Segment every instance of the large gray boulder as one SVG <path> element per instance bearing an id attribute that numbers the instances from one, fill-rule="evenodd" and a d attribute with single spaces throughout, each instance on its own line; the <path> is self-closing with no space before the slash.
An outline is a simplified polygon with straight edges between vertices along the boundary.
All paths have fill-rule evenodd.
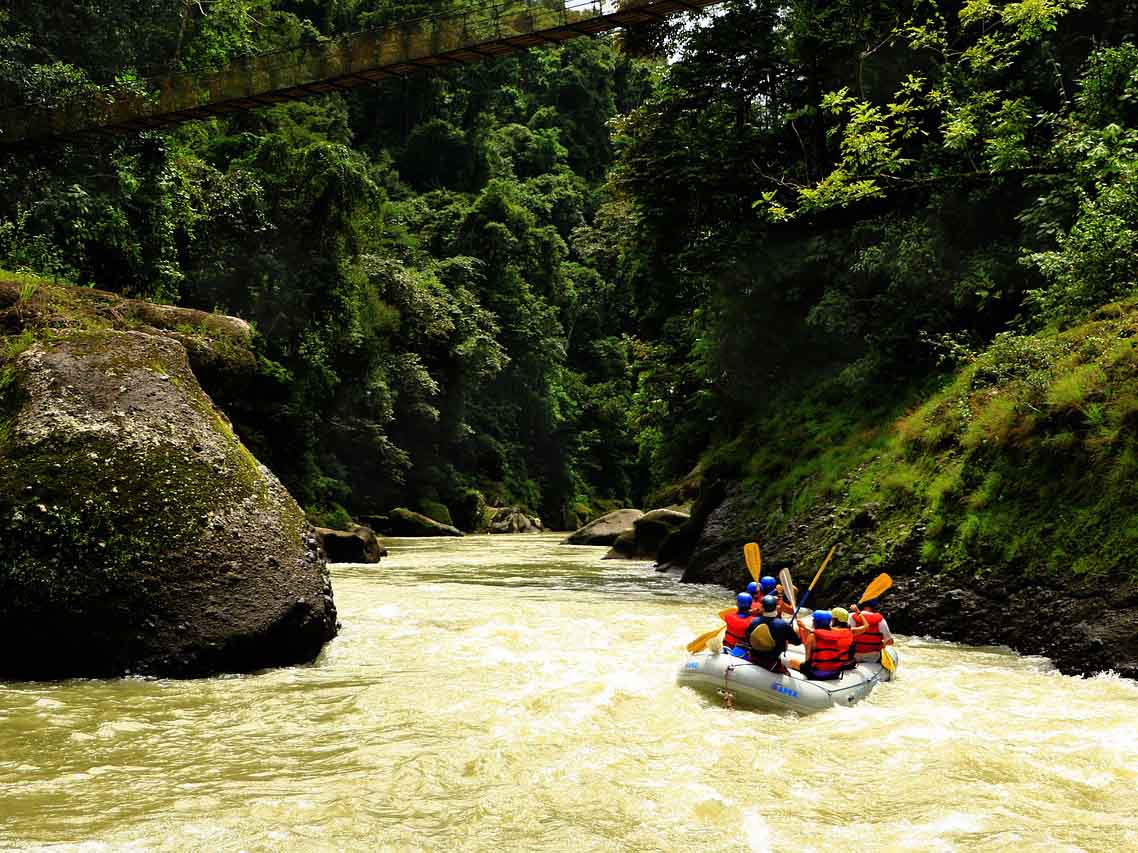
<path id="1" fill-rule="evenodd" d="M 689 513 L 668 508 L 653 510 L 643 515 L 634 522 L 632 530 L 626 531 L 617 537 L 604 559 L 623 559 L 655 560 L 661 548 L 667 539 L 682 528 L 690 519 Z"/>
<path id="2" fill-rule="evenodd" d="M 452 526 L 444 524 L 419 513 L 403 508 L 396 508 L 389 513 L 387 526 L 390 535 L 400 537 L 463 536 L 463 532 Z"/>
<path id="3" fill-rule="evenodd" d="M 496 534 L 539 533 L 543 530 L 540 519 L 526 514 L 524 510 L 519 507 L 504 507 L 495 512 L 489 523 L 489 533 Z"/>
<path id="4" fill-rule="evenodd" d="M 114 675 L 131 672 L 180 677 L 311 661 L 338 630 L 328 573 L 315 536 L 300 509 L 275 476 L 250 454 L 198 384 L 181 341 L 159 334 L 101 328 L 48 336 L 0 364 L 0 649 L 0 678 L 37 678 Z"/>
<path id="5" fill-rule="evenodd" d="M 645 513 L 637 509 L 620 509 L 608 513 L 593 521 L 576 531 L 564 540 L 561 544 L 576 545 L 611 546 L 622 532 L 632 529 L 636 520 L 642 517 Z"/>

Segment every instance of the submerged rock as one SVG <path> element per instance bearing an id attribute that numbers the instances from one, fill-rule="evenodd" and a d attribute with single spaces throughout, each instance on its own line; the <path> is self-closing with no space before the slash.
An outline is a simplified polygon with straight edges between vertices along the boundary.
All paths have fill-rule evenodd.
<path id="1" fill-rule="evenodd" d="M 0 649 L 0 678 L 33 678 L 118 675 L 129 672 L 180 677 L 311 661 L 338 629 L 330 582 L 316 538 L 299 507 L 272 473 L 248 452 L 196 381 L 182 343 L 165 335 L 105 330 L 71 333 L 38 343 L 0 365 Z"/>
<path id="2" fill-rule="evenodd" d="M 632 530 L 634 522 L 643 516 L 643 512 L 637 509 L 619 509 L 606 514 L 598 518 L 576 531 L 564 540 L 562 544 L 574 545 L 611 546 L 620 534 L 627 530 Z"/>
<path id="3" fill-rule="evenodd" d="M 465 535 L 455 527 L 438 522 L 422 514 L 403 508 L 396 508 L 389 513 L 387 529 L 390 535 L 405 537 L 454 536 L 460 537 Z"/>
<path id="4" fill-rule="evenodd" d="M 387 551 L 380 544 L 373 530 L 368 526 L 358 525 L 351 531 L 343 531 L 317 527 L 315 530 L 329 563 L 348 563 L 365 564 L 378 563 L 382 557 L 387 555 Z"/>
<path id="5" fill-rule="evenodd" d="M 489 533 L 496 534 L 540 533 L 543 529 L 540 519 L 526 514 L 520 507 L 504 507 L 494 512 L 489 524 Z"/>
<path id="6" fill-rule="evenodd" d="M 637 545 L 637 539 L 635 529 L 629 529 L 622 532 L 617 536 L 609 550 L 602 559 L 635 559 L 639 557 Z"/>

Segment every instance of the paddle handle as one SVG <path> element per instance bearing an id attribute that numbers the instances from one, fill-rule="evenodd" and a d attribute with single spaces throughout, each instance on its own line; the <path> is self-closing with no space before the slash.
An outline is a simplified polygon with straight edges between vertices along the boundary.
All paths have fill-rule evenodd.
<path id="1" fill-rule="evenodd" d="M 824 571 L 830 562 L 836 550 L 836 543 L 830 550 L 807 590 L 798 602 L 798 608 L 802 608 L 809 599 L 816 584 Z M 797 608 L 795 615 L 797 617 Z"/>
<path id="2" fill-rule="evenodd" d="M 804 608 L 812 593 L 813 587 L 812 585 L 803 595 L 801 599 L 797 603 L 795 614 L 796 617 L 798 610 Z"/>

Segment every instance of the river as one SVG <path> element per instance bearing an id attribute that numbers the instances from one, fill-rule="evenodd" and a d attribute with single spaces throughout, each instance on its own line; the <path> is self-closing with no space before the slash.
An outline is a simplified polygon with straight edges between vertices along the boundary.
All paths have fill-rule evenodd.
<path id="1" fill-rule="evenodd" d="M 1106 676 L 1083 680 L 1058 675 L 1041 658 L 902 637 L 900 680 L 879 687 L 867 703 L 806 718 L 726 710 L 672 683 L 685 642 L 713 626 L 727 590 L 683 586 L 639 563 L 600 561 L 601 549 L 560 547 L 555 536 L 396 540 L 382 565 L 332 567 L 343 632 L 313 665 L 290 669 L 193 681 L 127 680 L 0 686 L 0 849 L 289 850 L 642 851 L 836 850 L 1138 850 L 1138 684 Z"/>

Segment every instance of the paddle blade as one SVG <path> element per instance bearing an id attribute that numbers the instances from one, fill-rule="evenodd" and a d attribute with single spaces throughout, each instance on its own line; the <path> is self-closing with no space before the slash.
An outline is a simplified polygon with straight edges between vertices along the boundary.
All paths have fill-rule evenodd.
<path id="1" fill-rule="evenodd" d="M 761 551 L 758 544 L 754 542 L 749 542 L 744 547 L 743 551 L 746 564 L 749 571 L 752 577 L 756 582 L 760 579 L 762 567 Z"/>
<path id="2" fill-rule="evenodd" d="M 776 647 L 776 643 L 767 624 L 763 623 L 753 630 L 749 638 L 749 643 L 753 649 L 759 652 L 772 652 Z"/>
<path id="3" fill-rule="evenodd" d="M 723 630 L 725 626 L 721 626 L 711 631 L 706 632 L 687 644 L 686 649 L 688 652 L 693 654 L 702 651 L 712 639 L 716 637 Z"/>
<path id="4" fill-rule="evenodd" d="M 881 663 L 884 669 L 891 673 L 896 670 L 896 665 L 892 657 L 888 652 L 886 648 L 883 648 L 881 652 Z"/>
<path id="5" fill-rule="evenodd" d="M 869 584 L 859 600 L 859 603 L 878 597 L 888 589 L 893 583 L 892 579 L 888 574 L 882 573 Z"/>
<path id="6" fill-rule="evenodd" d="M 784 568 L 779 574 L 779 581 L 782 586 L 784 596 L 791 606 L 795 615 L 797 612 L 797 606 L 795 590 L 789 568 Z"/>
<path id="7" fill-rule="evenodd" d="M 725 625 L 703 634 L 687 644 L 686 649 L 689 653 L 696 653 L 703 650 L 711 640 L 715 638 L 726 627 Z M 727 608 L 720 611 L 719 615 L 721 620 L 734 611 L 734 608 Z"/>

